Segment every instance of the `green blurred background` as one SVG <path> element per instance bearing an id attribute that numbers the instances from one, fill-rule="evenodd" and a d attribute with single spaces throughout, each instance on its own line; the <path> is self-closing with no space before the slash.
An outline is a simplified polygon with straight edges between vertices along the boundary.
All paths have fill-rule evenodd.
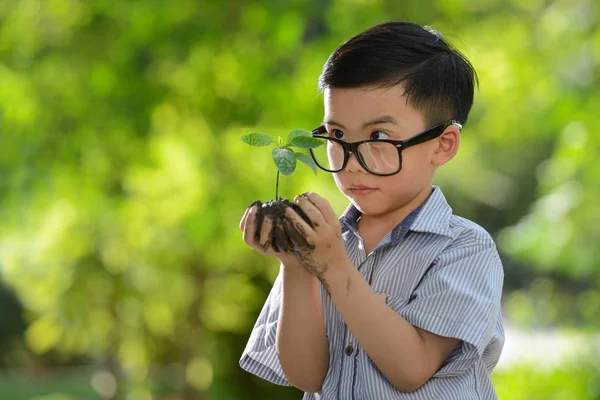
<path id="1" fill-rule="evenodd" d="M 456 213 L 484 225 L 497 241 L 506 269 L 504 304 L 508 343 L 493 377 L 501 399 L 600 399 L 600 257 L 598 246 L 600 239 L 600 134 L 600 20 L 597 0 L 350 0 L 235 1 L 231 0 L 110 1 L 106 0 L 0 0 L 0 399 L 72 400 L 77 399 L 300 399 L 298 390 L 273 386 L 240 370 L 237 362 L 278 268 L 277 262 L 260 256 L 244 245 L 237 225 L 247 205 L 258 198 L 264 201 L 274 198 L 275 169 L 268 150 L 246 146 L 239 136 L 254 130 L 284 136 L 293 128 L 312 129 L 322 120 L 322 98 L 316 91 L 317 78 L 329 54 L 344 40 L 377 23 L 399 18 L 435 27 L 467 55 L 478 72 L 481 86 L 456 159 L 440 171 L 436 183 L 442 186 Z M 286 198 L 310 189 L 324 195 L 339 213 L 347 206 L 330 177 L 301 165 L 293 176 L 281 179 L 280 193 Z"/>

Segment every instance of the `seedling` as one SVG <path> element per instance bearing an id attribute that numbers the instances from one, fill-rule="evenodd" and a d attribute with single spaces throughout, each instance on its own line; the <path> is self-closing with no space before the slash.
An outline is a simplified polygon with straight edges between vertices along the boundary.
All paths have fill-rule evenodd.
<path id="1" fill-rule="evenodd" d="M 245 135 L 241 138 L 244 142 L 252 146 L 269 146 L 276 143 L 276 147 L 272 151 L 272 157 L 277 169 L 275 199 L 280 200 L 278 193 L 279 189 L 279 177 L 280 173 L 286 176 L 291 175 L 295 170 L 297 165 L 297 161 L 301 161 L 310 167 L 316 175 L 317 171 L 317 167 L 314 161 L 308 154 L 292 150 L 293 147 L 306 149 L 315 148 L 323 144 L 321 141 L 312 137 L 312 133 L 305 130 L 298 129 L 290 131 L 284 144 L 282 137 L 278 136 L 277 141 L 267 134 L 256 132 Z"/>
<path id="2" fill-rule="evenodd" d="M 273 220 L 273 228 L 271 244 L 276 251 L 288 252 L 294 248 L 293 243 L 306 244 L 303 237 L 295 230 L 290 221 L 285 218 L 285 208 L 291 207 L 312 227 L 311 221 L 297 205 L 287 200 L 279 197 L 279 175 L 289 176 L 294 172 L 299 161 L 309 166 L 316 175 L 317 167 L 311 156 L 302 152 L 295 151 L 291 148 L 309 149 L 319 147 L 323 142 L 312 137 L 312 133 L 306 130 L 296 129 L 289 132 L 285 141 L 279 136 L 276 140 L 264 133 L 255 132 L 244 135 L 241 139 L 249 145 L 261 147 L 275 145 L 276 147 L 272 150 L 271 154 L 277 170 L 275 189 L 275 199 L 267 203 L 256 201 L 251 204 L 258 206 L 257 221 L 257 238 L 259 238 L 263 220 L 266 215 Z"/>

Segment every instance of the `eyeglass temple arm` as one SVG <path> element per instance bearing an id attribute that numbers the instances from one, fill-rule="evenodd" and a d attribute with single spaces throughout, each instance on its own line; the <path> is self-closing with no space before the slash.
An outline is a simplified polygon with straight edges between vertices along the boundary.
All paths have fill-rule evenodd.
<path id="1" fill-rule="evenodd" d="M 417 135 L 405 140 L 402 147 L 405 148 L 417 145 L 428 141 L 437 137 L 441 135 L 446 128 L 451 125 L 457 125 L 459 131 L 462 130 L 462 124 L 455 120 L 452 120 L 445 123 L 443 123 L 433 128 L 427 132 L 422 134 L 417 134 Z"/>

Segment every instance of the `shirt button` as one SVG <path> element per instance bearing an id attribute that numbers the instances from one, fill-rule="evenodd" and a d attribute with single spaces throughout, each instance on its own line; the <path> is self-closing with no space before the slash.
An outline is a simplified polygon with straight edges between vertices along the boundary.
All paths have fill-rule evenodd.
<path id="1" fill-rule="evenodd" d="M 350 343 L 345 347 L 344 352 L 347 356 L 348 356 L 352 355 L 353 351 L 353 347 L 352 343 Z"/>

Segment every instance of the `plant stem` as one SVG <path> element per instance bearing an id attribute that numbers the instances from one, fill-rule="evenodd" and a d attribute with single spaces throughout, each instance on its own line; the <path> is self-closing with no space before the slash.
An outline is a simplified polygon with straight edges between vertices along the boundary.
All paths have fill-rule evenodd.
<path id="1" fill-rule="evenodd" d="M 279 182 L 279 177 L 280 173 L 278 169 L 277 171 L 276 186 L 276 194 L 275 199 L 278 200 L 279 200 L 278 194 Z"/>

